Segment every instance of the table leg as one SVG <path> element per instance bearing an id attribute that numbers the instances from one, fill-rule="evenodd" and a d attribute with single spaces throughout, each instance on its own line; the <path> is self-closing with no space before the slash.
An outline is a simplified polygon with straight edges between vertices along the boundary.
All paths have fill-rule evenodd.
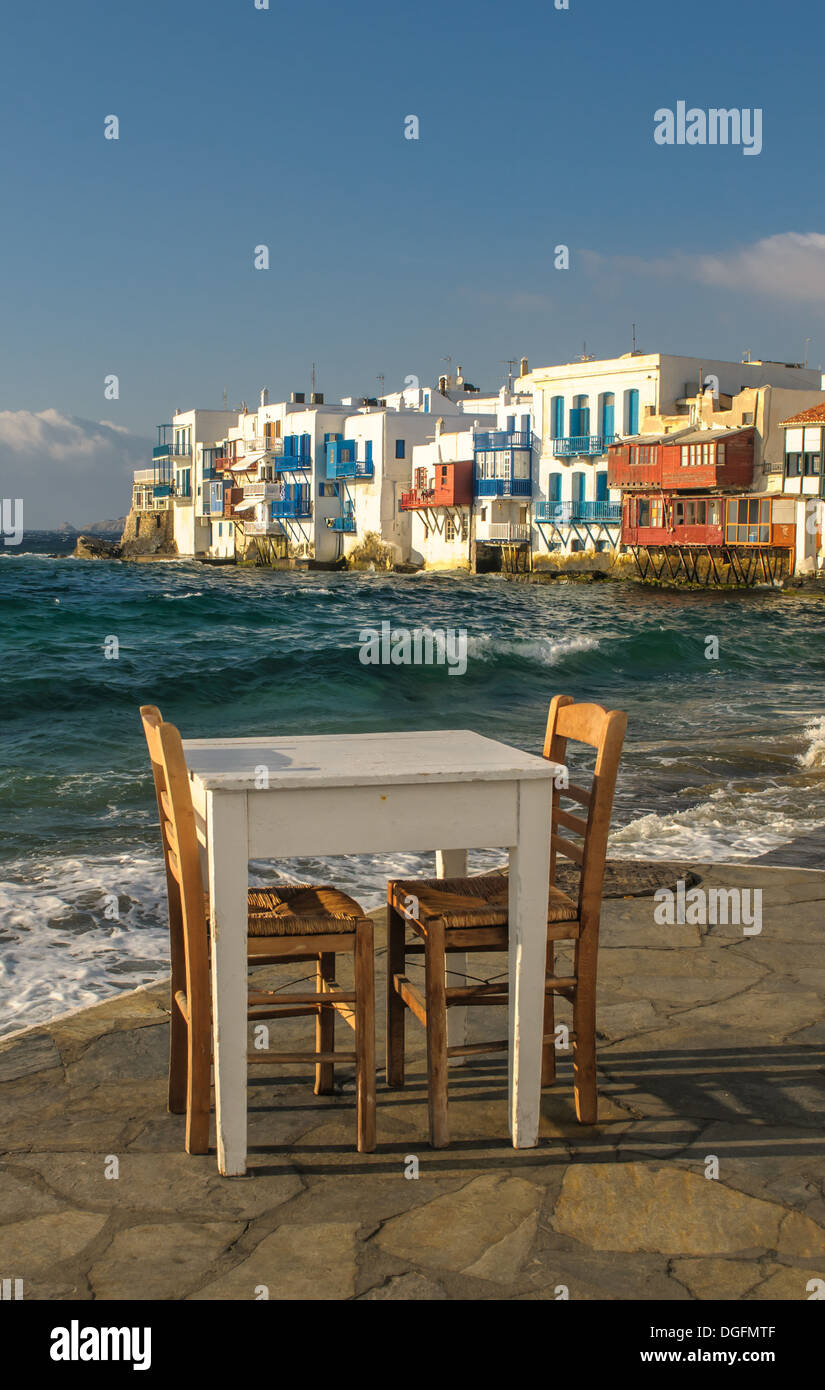
<path id="1" fill-rule="evenodd" d="M 211 916 L 213 1036 L 218 1171 L 225 1176 L 240 1176 L 246 1173 L 247 1141 L 247 927 L 248 843 L 247 800 L 244 792 L 207 793 L 207 838 Z"/>
<path id="2" fill-rule="evenodd" d="M 436 851 L 436 878 L 464 878 L 467 872 L 467 850 Z M 448 1047 L 454 1045 L 461 1046 L 466 1045 L 468 1009 L 464 1006 L 454 1006 L 447 1011 L 447 1037 Z M 447 956 L 446 983 L 447 987 L 462 986 L 466 984 L 467 954 L 462 952 L 449 952 Z M 450 1066 L 462 1065 L 467 1060 L 463 1057 L 456 1057 L 451 1060 Z"/>
<path id="3" fill-rule="evenodd" d="M 530 780 L 519 783 L 518 842 L 510 851 L 509 898 L 509 1071 L 510 1127 L 514 1148 L 530 1148 L 537 1144 L 540 1112 L 543 1015 L 549 869 L 551 804 L 551 782 L 543 780 Z"/>

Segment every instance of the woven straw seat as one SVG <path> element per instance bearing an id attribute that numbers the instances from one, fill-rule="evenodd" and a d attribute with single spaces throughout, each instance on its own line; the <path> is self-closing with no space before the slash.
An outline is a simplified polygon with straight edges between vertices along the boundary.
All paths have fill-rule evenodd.
<path id="1" fill-rule="evenodd" d="M 472 1055 L 510 1051 L 510 1038 L 467 1041 L 466 1024 L 468 1008 L 509 1006 L 515 961 L 505 977 L 479 979 L 470 972 L 467 953 L 510 952 L 508 873 L 501 869 L 480 876 L 389 881 L 387 931 L 387 1083 L 392 1088 L 404 1086 L 406 1012 L 426 1027 L 430 1143 L 437 1149 L 448 1144 L 448 1065 Z M 565 1035 L 573 1050 L 573 1082 L 577 1117 L 581 1123 L 596 1123 L 598 1111 L 596 1075 L 596 971 L 607 840 L 618 768 L 627 723 L 626 714 L 591 703 L 576 704 L 570 696 L 557 695 L 551 700 L 542 755 L 566 773 L 567 743 L 581 744 L 596 757 L 589 787 L 559 776 L 553 781 L 547 907 L 543 1023 L 541 1045 L 541 1085 L 555 1081 L 558 1038 L 554 1015 L 557 998 L 572 1006 L 572 1026 Z M 566 881 L 578 877 L 575 899 L 556 885 L 557 857 L 565 860 Z M 424 993 L 408 971 L 408 957 L 424 957 Z M 448 1032 L 448 1011 L 453 1008 L 456 1027 Z"/>
<path id="2" fill-rule="evenodd" d="M 246 1053 L 247 1064 L 314 1065 L 316 1096 L 334 1093 L 336 1064 L 354 1064 L 357 1141 L 359 1153 L 375 1149 L 375 1039 L 373 923 L 353 897 L 331 886 L 302 883 L 247 889 L 247 965 L 314 967 L 315 989 L 264 988 L 258 976 L 246 981 L 246 1018 L 255 1022 L 306 1017 L 315 1024 L 315 1049 L 281 1051 L 266 1044 Z M 158 707 L 145 705 L 140 712 L 152 767 L 166 872 L 171 954 L 169 1111 L 186 1115 L 185 1149 L 201 1155 L 209 1150 L 213 1021 L 211 1005 L 213 958 L 209 895 L 205 890 L 190 779 L 179 730 L 163 719 Z M 351 955 L 353 986 L 343 989 L 335 978 L 338 954 Z M 354 1049 L 340 1050 L 335 1040 L 336 1015 L 354 1034 Z"/>
<path id="3" fill-rule="evenodd" d="M 345 893 L 328 885 L 289 884 L 267 889 L 249 889 L 248 894 L 248 935 L 255 937 L 309 935 L 328 933 L 354 932 L 359 922 L 365 920 L 365 915 L 359 904 Z"/>
<path id="4" fill-rule="evenodd" d="M 418 909 L 415 915 L 419 922 L 441 918 L 446 929 L 467 929 L 507 925 L 509 888 L 508 879 L 498 873 L 463 878 L 396 881 L 392 883 L 392 906 L 403 914 L 405 901 L 411 896 L 418 901 Z M 571 898 L 555 886 L 549 885 L 547 923 L 577 922 L 577 906 Z"/>

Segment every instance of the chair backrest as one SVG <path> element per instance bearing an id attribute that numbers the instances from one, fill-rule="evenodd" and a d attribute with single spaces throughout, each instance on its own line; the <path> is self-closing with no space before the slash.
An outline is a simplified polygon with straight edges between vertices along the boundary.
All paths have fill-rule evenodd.
<path id="1" fill-rule="evenodd" d="M 140 712 L 153 772 L 166 872 L 169 914 L 172 981 L 186 979 L 186 991 L 192 1011 L 208 1000 L 208 940 L 204 892 L 191 791 L 181 738 L 176 727 L 163 721 L 159 710 L 153 706 L 142 706 Z"/>
<path id="2" fill-rule="evenodd" d="M 620 711 L 610 711 L 595 703 L 575 703 L 570 696 L 556 695 L 551 702 L 543 751 L 545 758 L 565 765 L 568 741 L 585 744 L 596 750 L 595 767 L 589 790 L 568 780 L 568 785 L 554 785 L 553 797 L 550 869 L 550 882 L 555 882 L 556 854 L 575 862 L 580 869 L 578 906 L 581 920 L 599 921 L 608 836 L 619 763 L 627 725 L 627 715 Z M 566 799 L 585 809 L 586 817 L 563 808 L 561 802 Z M 578 841 L 569 838 L 563 831 L 569 831 L 579 837 Z"/>

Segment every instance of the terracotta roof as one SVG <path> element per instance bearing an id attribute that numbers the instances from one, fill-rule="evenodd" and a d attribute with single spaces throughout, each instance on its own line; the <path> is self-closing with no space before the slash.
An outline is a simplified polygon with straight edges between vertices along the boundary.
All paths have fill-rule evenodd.
<path id="1" fill-rule="evenodd" d="M 812 423 L 825 422 L 825 401 L 815 406 L 800 412 L 780 422 L 780 425 Z"/>

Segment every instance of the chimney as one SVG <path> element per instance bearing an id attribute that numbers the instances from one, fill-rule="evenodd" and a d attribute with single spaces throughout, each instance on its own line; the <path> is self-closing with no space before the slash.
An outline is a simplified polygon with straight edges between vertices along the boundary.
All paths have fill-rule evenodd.
<path id="1" fill-rule="evenodd" d="M 527 357 L 522 357 L 520 363 L 520 374 L 522 377 L 528 375 L 529 371 L 529 365 Z"/>
<path id="2" fill-rule="evenodd" d="M 312 392 L 310 399 L 310 404 L 319 406 L 324 404 L 324 393 Z"/>
<path id="3" fill-rule="evenodd" d="M 260 392 L 260 399 L 259 403 L 261 408 L 267 406 L 269 401 L 269 395 L 268 388 L 262 388 Z"/>
<path id="4" fill-rule="evenodd" d="M 305 392 L 292 392 L 290 398 L 290 403 L 295 404 L 305 404 Z"/>

